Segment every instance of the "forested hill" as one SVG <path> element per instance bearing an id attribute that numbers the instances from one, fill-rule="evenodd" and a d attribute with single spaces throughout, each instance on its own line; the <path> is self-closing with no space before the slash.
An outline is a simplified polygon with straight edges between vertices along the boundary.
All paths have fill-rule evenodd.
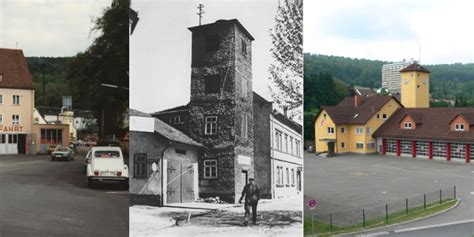
<path id="1" fill-rule="evenodd" d="M 62 96 L 71 95 L 72 91 L 66 78 L 66 70 L 68 62 L 73 58 L 71 57 L 26 57 L 27 64 L 32 75 L 35 87 L 35 102 L 36 106 L 62 107 Z M 43 71 L 46 84 L 45 97 L 43 101 Z"/>
<path id="2" fill-rule="evenodd" d="M 365 87 L 374 88 L 379 88 L 381 85 L 381 71 L 382 65 L 390 62 L 375 60 L 357 59 L 335 56 L 329 56 L 305 53 L 304 58 L 304 71 L 305 75 L 312 75 L 322 73 L 328 73 L 348 84 Z M 424 65 L 431 71 L 430 79 L 431 78 L 430 92 L 434 98 L 454 98 L 457 96 L 462 96 L 470 99 L 474 98 L 474 71 L 474 64 L 463 64 L 459 63 L 457 64 Z"/>

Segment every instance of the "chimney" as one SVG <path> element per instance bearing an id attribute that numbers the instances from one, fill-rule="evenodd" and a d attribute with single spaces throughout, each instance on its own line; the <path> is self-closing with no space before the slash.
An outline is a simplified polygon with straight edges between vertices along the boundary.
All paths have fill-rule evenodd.
<path id="1" fill-rule="evenodd" d="M 362 98 L 363 100 L 362 96 L 359 95 L 355 95 L 354 98 L 354 107 L 356 107 L 360 106 L 361 102 L 362 104 Z"/>

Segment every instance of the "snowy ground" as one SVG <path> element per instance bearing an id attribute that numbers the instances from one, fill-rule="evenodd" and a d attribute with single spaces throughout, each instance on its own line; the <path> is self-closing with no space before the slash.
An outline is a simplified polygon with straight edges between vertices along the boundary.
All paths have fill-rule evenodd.
<path id="1" fill-rule="evenodd" d="M 297 197 L 273 200 L 261 200 L 257 209 L 258 216 L 257 225 L 243 226 L 244 212 L 243 205 L 215 204 L 206 204 L 201 206 L 213 210 L 204 210 L 173 207 L 166 207 L 134 206 L 130 207 L 130 236 L 134 237 L 139 236 L 214 236 L 224 237 L 235 236 L 302 236 L 302 196 L 295 196 Z M 189 204 L 185 207 L 196 207 L 197 203 Z M 189 224 L 186 220 L 191 212 L 191 218 Z"/>

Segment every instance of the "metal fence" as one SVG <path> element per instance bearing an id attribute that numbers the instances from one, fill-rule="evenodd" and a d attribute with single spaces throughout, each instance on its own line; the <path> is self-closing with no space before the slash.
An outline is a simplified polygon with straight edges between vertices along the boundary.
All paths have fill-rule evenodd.
<path id="1" fill-rule="evenodd" d="M 448 199 L 456 199 L 456 186 L 448 188 L 437 190 L 432 192 L 390 203 L 383 205 L 370 207 L 362 209 L 356 209 L 324 214 L 315 214 L 312 216 L 316 222 L 316 220 L 330 225 L 330 231 L 341 228 L 345 228 L 355 226 L 365 227 L 376 223 L 385 222 L 389 222 L 396 219 L 417 211 L 428 208 L 437 204 L 441 204 Z"/>

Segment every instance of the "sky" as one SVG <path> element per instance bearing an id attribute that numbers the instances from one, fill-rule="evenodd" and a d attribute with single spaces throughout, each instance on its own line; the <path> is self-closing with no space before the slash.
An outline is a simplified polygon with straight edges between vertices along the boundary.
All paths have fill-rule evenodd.
<path id="1" fill-rule="evenodd" d="M 474 63 L 474 32 L 473 28 L 474 18 L 474 0 L 386 0 L 382 1 L 374 0 L 345 1 L 341 0 L 328 1 L 320 0 L 304 1 L 304 52 L 318 54 L 341 56 L 353 58 L 362 58 L 375 60 L 398 61 L 405 59 L 411 59 L 420 60 L 420 46 L 421 48 L 421 64 L 427 64 Z"/>
<path id="2" fill-rule="evenodd" d="M 271 43 L 269 32 L 275 25 L 274 17 L 277 9 L 277 0 L 203 0 L 199 1 L 191 0 L 163 0 L 158 2 L 150 0 L 132 0 L 132 8 L 137 11 L 140 19 L 130 40 L 130 107 L 141 111 L 150 113 L 186 104 L 189 102 L 190 94 L 191 66 L 191 33 L 187 28 L 198 25 L 197 7 L 199 3 L 204 4 L 204 14 L 202 24 L 212 23 L 220 19 L 238 19 L 255 39 L 252 44 L 253 90 L 270 101 L 271 99 L 268 87 L 270 83 L 268 69 L 273 60 L 270 53 Z"/>
<path id="3" fill-rule="evenodd" d="M 4 0 L 0 0 L 0 47 L 5 48 L 15 48 L 22 49 L 26 56 L 73 56 L 80 52 L 85 51 L 98 33 L 90 33 L 93 26 L 93 19 L 100 17 L 106 7 L 110 6 L 112 0 Z"/>

